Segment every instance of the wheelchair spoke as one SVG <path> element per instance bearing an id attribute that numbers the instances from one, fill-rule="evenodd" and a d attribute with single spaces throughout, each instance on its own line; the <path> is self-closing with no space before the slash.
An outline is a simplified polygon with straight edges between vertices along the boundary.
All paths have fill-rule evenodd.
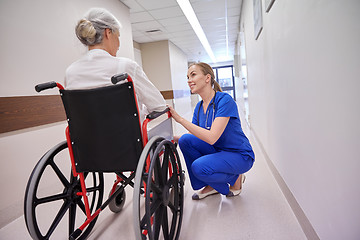
<path id="1" fill-rule="evenodd" d="M 163 212 L 162 223 L 162 227 L 163 231 L 164 239 L 170 239 L 169 236 L 168 221 L 168 217 L 166 207 Z"/>
<path id="2" fill-rule="evenodd" d="M 175 185 L 177 181 L 176 182 L 177 178 L 177 174 L 173 174 L 168 180 L 166 184 L 170 189 L 171 186 L 175 186 Z"/>
<path id="3" fill-rule="evenodd" d="M 95 205 L 96 195 L 97 192 L 94 192 L 92 199 L 92 201 L 90 207 L 90 212 L 92 212 Z"/>
<path id="4" fill-rule="evenodd" d="M 157 194 L 162 194 L 162 192 L 163 192 L 161 188 L 153 182 L 151 182 L 151 190 Z"/>
<path id="5" fill-rule="evenodd" d="M 154 174 L 155 182 L 160 185 L 158 186 L 163 186 L 164 184 L 164 182 L 161 169 L 160 157 L 157 157 L 154 161 L 155 161 Z"/>
<path id="6" fill-rule="evenodd" d="M 150 216 L 152 216 L 155 212 L 161 205 L 162 202 L 161 199 L 157 199 L 155 202 L 151 203 L 150 208 Z"/>
<path id="7" fill-rule="evenodd" d="M 101 186 L 98 186 L 94 187 L 86 188 L 86 191 L 89 193 L 99 191 L 101 188 Z"/>
<path id="8" fill-rule="evenodd" d="M 50 227 L 45 237 L 45 239 L 49 239 L 51 235 L 55 229 L 58 225 L 65 214 L 66 212 L 69 208 L 71 204 L 66 201 L 65 201 L 59 211 Z"/>
<path id="9" fill-rule="evenodd" d="M 170 234 L 172 237 L 175 233 L 177 221 L 179 214 L 178 216 L 178 211 L 176 210 L 177 211 L 172 211 L 172 220 Z"/>
<path id="10" fill-rule="evenodd" d="M 52 168 L 55 172 L 59 179 L 62 183 L 65 186 L 63 187 L 68 187 L 70 184 L 66 177 L 65 177 L 61 171 L 58 167 L 53 160 L 50 163 L 50 164 Z"/>
<path id="11" fill-rule="evenodd" d="M 51 202 L 57 201 L 59 200 L 63 200 L 67 198 L 68 196 L 68 194 L 60 193 L 62 194 L 59 194 L 55 195 L 42 198 L 38 199 L 37 198 L 35 202 L 36 204 L 37 205 L 38 205 Z"/>
<path id="12" fill-rule="evenodd" d="M 162 223 L 163 214 L 164 210 L 164 208 L 162 205 L 155 213 L 154 231 L 154 234 L 155 240 L 158 240 L 159 238 L 160 231 Z"/>
<path id="13" fill-rule="evenodd" d="M 146 215 L 141 219 L 140 223 L 140 227 L 141 229 L 145 229 L 146 221 L 147 220 Z"/>
<path id="14" fill-rule="evenodd" d="M 168 205 L 168 206 L 172 212 L 173 213 L 177 213 L 178 209 L 175 209 L 177 208 L 173 205 L 175 204 L 172 204 L 170 201 Z"/>
<path id="15" fill-rule="evenodd" d="M 169 165 L 169 157 L 170 151 L 169 147 L 165 147 L 165 151 L 164 155 L 163 160 L 161 171 L 162 178 L 163 180 L 162 184 L 165 185 L 167 177 Z"/>
<path id="16" fill-rule="evenodd" d="M 86 209 L 84 204 L 80 198 L 77 202 L 77 204 L 84 214 L 86 215 Z"/>
<path id="17" fill-rule="evenodd" d="M 72 203 L 69 210 L 69 235 L 74 232 L 75 225 L 76 209 L 76 205 Z"/>

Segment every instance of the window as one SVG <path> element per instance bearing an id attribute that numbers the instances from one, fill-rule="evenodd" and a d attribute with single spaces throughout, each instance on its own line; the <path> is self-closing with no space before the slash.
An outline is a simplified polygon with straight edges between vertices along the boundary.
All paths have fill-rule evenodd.
<path id="1" fill-rule="evenodd" d="M 232 96 L 234 100 L 236 100 L 235 91 L 235 86 L 233 70 L 233 66 L 231 65 L 232 66 L 213 67 L 214 71 L 216 80 L 219 84 L 224 92 L 225 92 Z"/>

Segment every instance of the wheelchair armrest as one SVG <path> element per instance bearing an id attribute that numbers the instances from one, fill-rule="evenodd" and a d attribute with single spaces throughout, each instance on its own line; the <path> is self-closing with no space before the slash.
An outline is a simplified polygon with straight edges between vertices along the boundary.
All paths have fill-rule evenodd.
<path id="1" fill-rule="evenodd" d="M 154 119 L 162 115 L 163 114 L 168 112 L 169 111 L 171 110 L 168 108 L 166 108 L 166 109 L 160 112 L 154 111 L 150 113 L 145 117 L 148 119 Z"/>

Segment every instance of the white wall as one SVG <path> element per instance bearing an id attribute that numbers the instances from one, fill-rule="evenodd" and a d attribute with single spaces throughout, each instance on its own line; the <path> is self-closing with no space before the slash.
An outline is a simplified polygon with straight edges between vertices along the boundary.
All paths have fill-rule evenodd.
<path id="1" fill-rule="evenodd" d="M 164 91 L 171 90 L 172 88 L 171 77 L 171 72 L 169 58 L 169 44 L 167 40 L 163 40 L 165 41 L 160 41 L 148 43 L 144 43 L 140 44 L 141 48 L 141 52 L 143 67 L 143 69 L 147 76 L 160 91 Z"/>
<path id="2" fill-rule="evenodd" d="M 47 0 L 26 1 L 0 0 L 0 27 L 2 31 L 0 49 L 0 97 L 36 95 L 33 87 L 40 82 L 53 81 L 63 82 L 65 68 L 87 51 L 77 39 L 74 32 L 74 28 L 77 22 L 90 7 L 105 7 L 119 19 L 123 26 L 121 33 L 121 45 L 118 54 L 125 57 L 134 58 L 131 28 L 129 17 L 129 9 L 117 0 L 80 0 L 76 1 L 66 0 L 59 1 Z M 0 199 L 0 227 L 22 214 L 23 207 L 22 202 L 28 177 L 39 158 L 51 147 L 65 139 L 65 123 L 57 123 L 40 127 L 0 134 L 0 189 L 3 193 Z M 50 90 L 43 94 L 57 94 L 58 90 Z"/>
<path id="3" fill-rule="evenodd" d="M 0 3 L 0 26 L 2 30 L 0 49 L 1 54 L 0 57 L 0 96 L 29 95 L 34 95 L 33 87 L 38 83 L 52 80 L 59 81 L 63 81 L 65 68 L 82 55 L 86 50 L 75 36 L 74 29 L 77 22 L 90 7 L 102 7 L 106 8 L 110 11 L 119 19 L 123 26 L 120 39 L 121 43 L 118 54 L 125 57 L 134 58 L 132 43 L 131 27 L 128 9 L 119 0 L 110 0 L 74 1 L 66 0 L 62 1 L 48 0 L 27 1 L 23 0 L 14 1 L 10 0 L 2 0 Z"/>
<path id="4" fill-rule="evenodd" d="M 263 0 L 263 21 L 264 28 L 258 40 L 254 40 L 253 9 L 253 0 L 244 0 L 241 22 L 245 32 L 251 124 L 253 130 L 259 138 L 267 153 L 321 239 L 360 239 L 360 189 L 358 185 L 360 166 L 360 107 L 359 81 L 360 71 L 360 23 L 360 0 L 312 0 L 296 1 L 276 0 L 269 13 L 265 13 Z"/>
<path id="5" fill-rule="evenodd" d="M 187 83 L 187 74 L 188 66 L 187 57 L 184 52 L 171 42 L 169 42 L 170 63 L 171 71 L 171 77 L 172 87 L 174 91 L 174 96 L 173 103 L 175 108 L 178 113 L 186 119 L 192 121 L 192 112 L 189 112 L 189 109 L 192 109 L 191 100 L 191 95 L 190 90 Z M 179 124 L 175 124 L 175 131 L 178 133 L 182 132 L 183 133 L 188 132 L 185 128 Z"/>
<path id="6" fill-rule="evenodd" d="M 175 90 L 189 90 L 189 88 L 187 82 L 187 71 L 188 67 L 187 62 L 187 57 L 184 52 L 171 42 L 169 42 L 169 55 L 170 63 L 171 77 L 172 89 Z"/>
<path id="7" fill-rule="evenodd" d="M 160 41 L 140 44 L 143 68 L 149 78 L 160 91 L 167 91 L 171 90 L 174 94 L 174 98 L 171 102 L 167 99 L 167 103 L 175 106 L 178 113 L 187 119 L 191 119 L 192 114 L 187 111 L 191 105 L 191 98 L 189 88 L 187 84 L 187 56 L 178 47 L 168 40 Z M 183 131 L 183 128 L 179 125 L 175 123 L 176 132 Z"/>

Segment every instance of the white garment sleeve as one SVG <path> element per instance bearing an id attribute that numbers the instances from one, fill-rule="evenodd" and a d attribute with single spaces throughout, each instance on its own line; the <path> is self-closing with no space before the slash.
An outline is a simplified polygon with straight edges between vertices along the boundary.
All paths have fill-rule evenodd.
<path id="1" fill-rule="evenodd" d="M 144 104 L 149 112 L 149 113 L 153 111 L 163 111 L 166 107 L 166 103 L 163 97 L 160 92 L 152 83 L 148 78 L 140 66 L 135 62 L 134 61 L 135 66 L 134 67 L 134 71 L 133 76 L 130 75 L 133 79 L 136 94 L 140 103 Z"/>

